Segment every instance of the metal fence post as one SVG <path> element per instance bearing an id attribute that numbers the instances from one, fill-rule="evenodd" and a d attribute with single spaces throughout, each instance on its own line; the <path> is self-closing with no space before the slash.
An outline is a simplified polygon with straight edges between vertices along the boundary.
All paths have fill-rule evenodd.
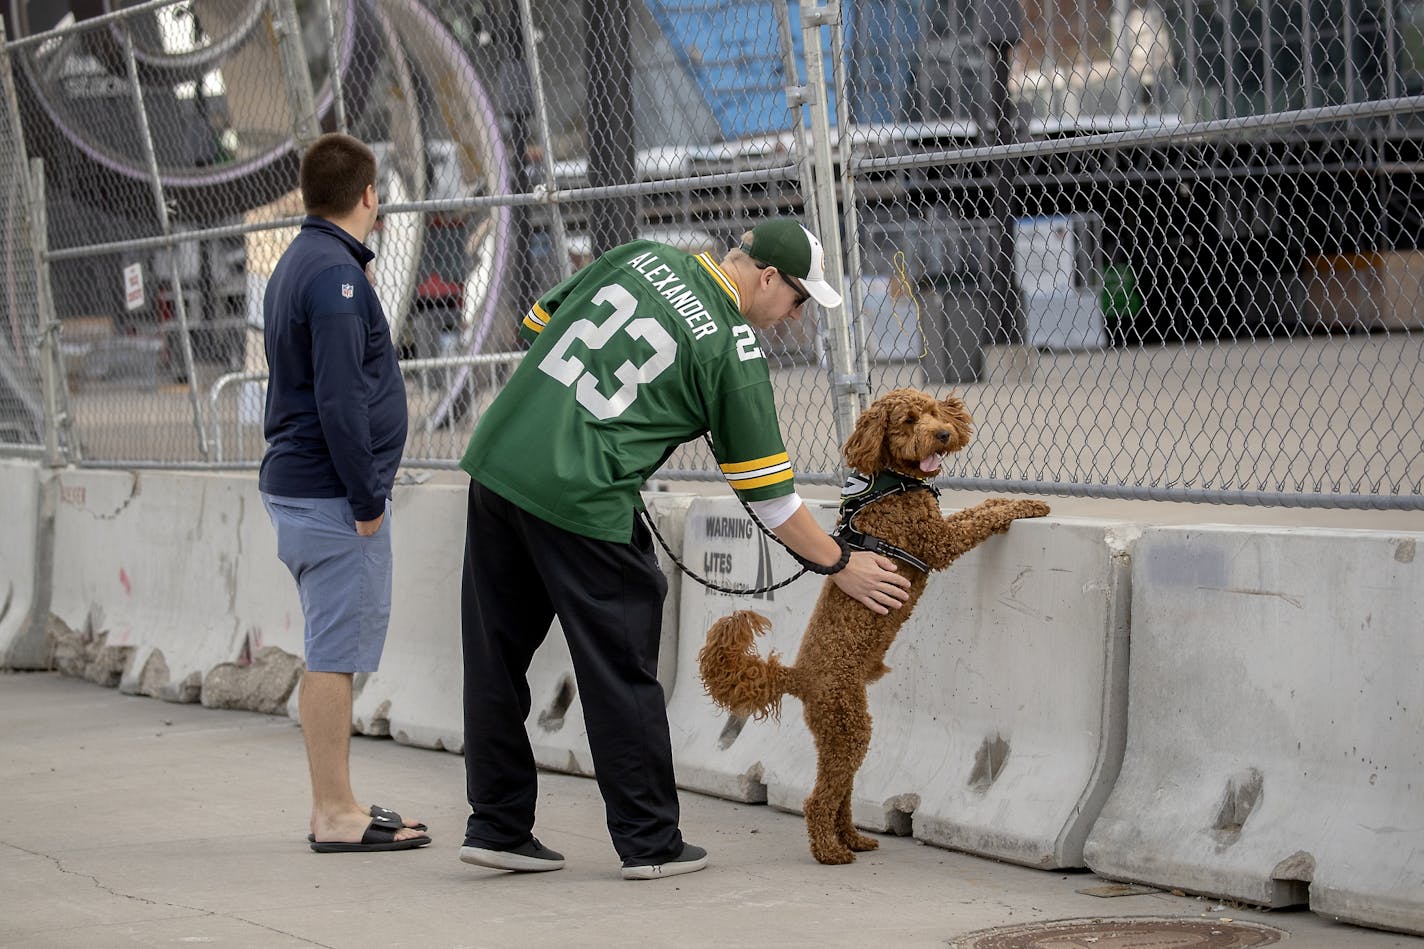
<path id="1" fill-rule="evenodd" d="M 47 248 L 47 218 L 44 200 L 45 190 L 44 166 L 41 159 L 33 159 L 30 164 L 30 176 L 26 196 L 36 274 L 36 303 L 39 320 L 39 366 L 42 380 L 45 423 L 45 463 L 54 468 L 79 460 L 79 447 L 73 437 L 71 418 L 68 410 L 67 387 L 61 348 L 61 325 L 56 316 L 51 289 L 49 264 L 44 252 Z M 64 449 L 68 450 L 70 457 L 65 456 Z"/>
<path id="2" fill-rule="evenodd" d="M 869 330 L 861 289 L 860 229 L 854 179 L 851 166 L 854 142 L 851 137 L 851 112 L 847 94 L 848 85 L 845 72 L 845 44 L 843 19 L 837 16 L 831 23 L 831 48 L 833 91 L 835 97 L 838 133 L 837 141 L 845 248 L 844 253 L 845 269 L 843 281 L 844 299 L 855 354 L 854 365 L 861 384 L 857 416 L 871 401 L 869 355 L 867 341 Z"/>
<path id="3" fill-rule="evenodd" d="M 139 126 L 139 134 L 161 231 L 164 236 L 171 236 L 172 228 L 156 155 L 156 151 L 142 90 L 132 36 L 126 22 L 121 32 L 128 79 Z M 200 456 L 206 461 L 208 457 L 208 448 L 186 308 L 185 294 L 180 272 L 179 255 L 176 244 L 170 246 L 170 277 L 174 300 L 174 309 L 179 325 L 182 356 L 187 377 L 190 403 Z"/>
<path id="4" fill-rule="evenodd" d="M 20 226 L 25 230 L 24 239 L 35 255 L 44 235 L 43 230 L 36 231 L 34 220 L 32 195 L 23 165 L 25 145 L 4 22 L 0 22 L 0 89 L 3 89 L 7 129 L 13 137 L 18 155 L 14 172 L 17 176 L 17 188 L 21 197 L 21 210 L 24 216 Z M 55 415 L 51 408 L 48 387 L 41 367 L 41 397 L 39 407 L 24 406 L 31 414 L 31 422 L 36 421 L 43 430 L 37 433 L 42 441 L 46 463 L 54 465 L 57 454 Z M 39 319 L 38 358 L 43 365 L 49 342 L 42 314 Z M 16 342 L 16 357 L 23 357 L 23 338 Z M 5 243 L 13 247 L 14 234 L 4 234 Z M 16 387 L 16 395 L 24 402 L 27 394 Z M 13 287 L 6 286 L 7 296 L 13 303 Z M 18 321 L 22 318 L 20 314 L 11 314 L 11 318 Z M 14 198 L 6 196 L 7 203 Z M 7 225 L 11 217 L 7 214 Z"/>
<path id="5" fill-rule="evenodd" d="M 49 467 L 59 467 L 77 458 L 78 449 L 73 437 L 67 402 L 67 391 L 61 347 L 61 326 L 56 317 L 50 283 L 50 271 L 47 257 L 48 233 L 45 203 L 45 185 L 42 160 L 34 158 L 27 169 L 21 164 L 15 170 L 19 190 L 25 213 L 26 240 L 32 255 L 36 282 L 37 358 L 42 390 L 44 461 Z M 21 158 L 25 155 L 23 129 L 4 22 L 0 22 L 0 86 L 3 90 L 10 132 L 14 135 Z M 65 457 L 66 447 L 76 456 L 71 459 Z"/>
<path id="6" fill-rule="evenodd" d="M 834 1 L 826 6 L 802 6 L 803 51 L 806 64 L 808 101 L 812 123 L 812 150 L 814 158 L 814 196 L 818 209 L 819 235 L 825 251 L 826 279 L 845 293 L 838 203 L 826 88 L 825 65 L 820 43 L 822 26 L 840 21 L 840 6 Z M 853 342 L 847 303 L 826 313 L 831 339 L 831 384 L 837 440 L 840 445 L 848 438 L 864 405 L 863 398 L 867 391 L 866 381 L 857 371 L 858 362 Z"/>
<path id="7" fill-rule="evenodd" d="M 294 0 L 272 0 L 273 16 L 273 31 L 276 37 L 284 82 L 293 113 L 293 128 L 299 152 L 320 135 L 320 131 L 309 67 L 302 41 L 300 22 L 296 13 Z"/>
<path id="8" fill-rule="evenodd" d="M 337 64 L 339 34 L 334 0 L 325 0 L 328 49 L 331 61 L 330 80 L 333 93 L 333 112 L 336 130 L 345 133 L 348 128 L 341 71 Z M 311 98 L 311 112 L 315 121 L 314 93 L 308 77 L 305 87 Z"/>
<path id="9" fill-rule="evenodd" d="M 1023 39 L 1023 13 L 1020 0 L 980 0 L 976 39 L 986 51 L 983 97 L 980 109 L 981 141 L 999 148 L 1017 141 L 1017 124 L 1010 94 L 1011 63 L 1014 49 Z M 1000 309 L 996 319 L 989 319 L 987 338 L 979 341 L 1022 346 L 1027 341 L 1026 316 L 1015 272 L 1015 243 L 1014 188 L 1009 160 L 1001 159 L 993 162 L 989 259 L 989 285 Z"/>
<path id="10" fill-rule="evenodd" d="M 533 100 L 532 102 L 537 131 L 543 176 L 542 188 L 536 188 L 548 209 L 553 250 L 557 260 L 559 279 L 565 279 L 572 274 L 572 263 L 562 210 L 557 200 L 558 184 L 556 178 L 547 102 L 530 0 L 519 0 L 520 21 Z"/>
<path id="11" fill-rule="evenodd" d="M 628 32 L 630 13 L 629 0 L 582 0 L 587 36 L 599 38 L 585 46 L 588 165 L 588 181 L 593 188 L 636 182 L 637 176 L 632 105 L 632 57 Z M 591 241 L 591 254 L 595 257 L 638 236 L 638 199 L 632 195 L 603 197 L 589 206 L 588 230 Z"/>
<path id="12" fill-rule="evenodd" d="M 813 198 L 815 177 L 814 159 L 807 145 L 802 110 L 808 101 L 806 85 L 801 84 L 795 56 L 794 42 L 787 3 L 773 3 L 773 8 L 777 21 L 782 57 L 783 74 L 786 84 L 784 88 L 788 108 L 791 115 L 791 129 L 799 164 L 803 199 L 805 203 L 805 215 L 810 229 L 819 234 L 821 230 L 818 205 Z"/>

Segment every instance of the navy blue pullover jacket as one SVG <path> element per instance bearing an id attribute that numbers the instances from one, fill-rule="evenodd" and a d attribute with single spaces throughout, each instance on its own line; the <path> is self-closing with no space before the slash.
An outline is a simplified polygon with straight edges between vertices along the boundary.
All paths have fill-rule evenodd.
<path id="1" fill-rule="evenodd" d="M 265 348 L 270 374 L 266 399 L 264 435 L 269 444 L 261 465 L 259 488 L 275 496 L 314 498 L 347 497 L 357 520 L 372 520 L 383 513 L 404 448 L 408 417 L 405 391 L 386 318 L 364 270 L 374 252 L 325 218 L 309 216 L 274 270 L 264 297 Z"/>

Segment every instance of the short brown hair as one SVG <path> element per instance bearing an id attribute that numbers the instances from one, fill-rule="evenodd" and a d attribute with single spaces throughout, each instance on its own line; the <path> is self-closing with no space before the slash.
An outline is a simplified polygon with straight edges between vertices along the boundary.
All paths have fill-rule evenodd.
<path id="1" fill-rule="evenodd" d="M 299 180 L 305 210 L 310 215 L 330 218 L 343 216 L 355 208 L 368 185 L 375 185 L 376 161 L 373 151 L 358 139 L 342 133 L 328 133 L 315 140 L 306 150 L 301 158 Z"/>

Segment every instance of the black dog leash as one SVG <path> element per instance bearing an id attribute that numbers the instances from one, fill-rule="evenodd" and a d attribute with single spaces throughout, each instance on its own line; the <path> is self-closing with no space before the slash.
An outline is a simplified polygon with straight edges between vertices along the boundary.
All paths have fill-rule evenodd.
<path id="1" fill-rule="evenodd" d="M 812 563 L 799 556 L 764 524 L 745 500 L 737 496 L 748 516 L 763 534 L 775 541 L 803 566 L 800 571 L 776 583 L 756 588 L 734 588 L 720 585 L 696 573 L 677 557 L 645 509 L 637 512 L 667 555 L 683 574 L 711 590 L 734 595 L 760 595 L 785 587 L 808 572 L 829 575 L 843 569 L 853 550 L 869 551 L 897 559 L 927 574 L 931 572 L 929 565 L 905 550 L 881 538 L 856 529 L 853 520 L 864 507 L 883 498 L 916 490 L 927 490 L 939 498 L 939 489 L 923 481 L 887 470 L 869 480 L 852 472 L 842 487 L 838 524 L 831 535 L 841 547 L 842 555 L 837 564 L 827 567 Z M 703 435 L 710 452 L 713 447 L 709 436 Z"/>
<path id="2" fill-rule="evenodd" d="M 776 583 L 754 588 L 723 586 L 697 574 L 676 556 L 646 510 L 639 510 L 639 515 L 658 541 L 663 550 L 682 573 L 707 588 L 719 592 L 737 595 L 758 595 L 770 592 L 786 586 L 798 579 L 810 570 L 803 560 L 803 566 L 799 571 Z M 751 509 L 743 501 L 743 506 L 753 521 L 763 533 L 775 540 L 800 560 L 800 558 L 760 521 Z"/>
<path id="3" fill-rule="evenodd" d="M 796 553 L 767 527 L 755 513 L 746 501 L 737 495 L 738 499 L 749 517 L 762 533 L 776 542 L 801 564 L 801 569 L 796 573 L 776 583 L 754 588 L 734 587 L 723 586 L 697 574 L 676 556 L 645 508 L 637 512 L 655 537 L 664 551 L 682 573 L 707 588 L 719 592 L 736 595 L 760 595 L 785 587 L 809 572 L 825 575 L 829 575 L 843 569 L 848 561 L 852 549 L 846 540 L 836 534 L 831 535 L 841 547 L 842 554 L 837 563 L 828 567 L 808 561 Z M 710 452 L 714 450 L 709 436 L 703 435 Z"/>

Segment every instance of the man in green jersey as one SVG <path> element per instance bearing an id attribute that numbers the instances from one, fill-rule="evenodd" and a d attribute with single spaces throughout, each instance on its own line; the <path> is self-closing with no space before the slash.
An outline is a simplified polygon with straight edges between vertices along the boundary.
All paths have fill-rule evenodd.
<path id="1" fill-rule="evenodd" d="M 826 280 L 820 241 L 794 219 L 772 219 L 755 227 L 719 261 L 644 240 L 618 246 L 542 296 L 525 315 L 521 332 L 532 348 L 477 425 L 460 465 L 470 476 L 462 597 L 467 794 L 472 810 L 460 859 L 473 864 L 518 871 L 558 870 L 564 858 L 532 837 L 538 777 L 524 723 L 531 706 L 526 670 L 557 614 L 571 654 L 607 822 L 626 879 L 652 879 L 701 870 L 708 855 L 682 838 L 664 695 L 656 675 L 666 580 L 658 566 L 647 527 L 635 519 L 642 485 L 680 444 L 710 432 L 717 462 L 730 485 L 793 552 L 870 610 L 883 614 L 905 602 L 909 581 L 881 554 L 847 551 L 818 525 L 795 493 L 792 468 L 777 423 L 769 370 L 756 332 L 800 316 L 807 299 L 835 308 L 842 298 Z"/>

